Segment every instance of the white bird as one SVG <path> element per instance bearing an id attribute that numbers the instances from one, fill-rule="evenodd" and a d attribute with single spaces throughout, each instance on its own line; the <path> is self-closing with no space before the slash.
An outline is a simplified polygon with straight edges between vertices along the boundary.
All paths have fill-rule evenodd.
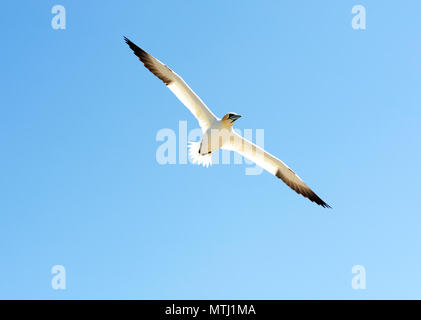
<path id="1" fill-rule="evenodd" d="M 275 157 L 258 146 L 237 134 L 232 128 L 234 122 L 242 116 L 231 112 L 226 114 L 221 120 L 215 116 L 204 103 L 184 81 L 182 78 L 165 65 L 125 37 L 125 41 L 148 70 L 150 71 L 162 81 L 193 114 L 198 120 L 203 133 L 202 142 L 190 142 L 189 149 L 189 153 L 194 163 L 202 164 L 208 166 L 211 162 L 211 153 L 216 150 L 221 148 L 238 152 L 244 157 L 254 162 L 273 175 L 280 179 L 296 192 L 323 207 L 330 208 L 330 206 L 326 203 L 304 183 L 297 174 L 279 159 Z"/>

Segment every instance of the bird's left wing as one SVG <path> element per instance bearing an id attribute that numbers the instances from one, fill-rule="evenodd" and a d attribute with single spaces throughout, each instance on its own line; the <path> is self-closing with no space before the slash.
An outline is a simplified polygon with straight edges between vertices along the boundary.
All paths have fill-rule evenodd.
<path id="1" fill-rule="evenodd" d="M 166 84 L 166 85 L 177 97 L 193 114 L 198 120 L 201 127 L 204 132 L 210 127 L 213 121 L 217 119 L 215 116 L 204 103 L 184 81 L 182 78 L 161 62 L 126 38 L 124 37 L 125 41 L 144 65 L 150 71 Z"/>
<path id="2" fill-rule="evenodd" d="M 233 131 L 229 141 L 221 148 L 234 151 L 239 153 L 244 157 L 254 162 L 261 167 L 283 181 L 285 183 L 292 189 L 305 197 L 323 207 L 330 208 L 330 206 L 326 203 L 304 183 L 296 173 L 280 160 L 253 143 L 237 134 Z"/>

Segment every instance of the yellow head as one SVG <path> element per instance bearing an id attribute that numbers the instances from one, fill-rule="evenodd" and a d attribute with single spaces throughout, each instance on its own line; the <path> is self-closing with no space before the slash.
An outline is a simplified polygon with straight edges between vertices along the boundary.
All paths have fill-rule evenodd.
<path id="1" fill-rule="evenodd" d="M 232 126 L 234 122 L 240 118 L 241 118 L 241 115 L 231 112 L 229 113 L 228 113 L 222 118 L 222 122 L 226 124 L 228 126 Z"/>

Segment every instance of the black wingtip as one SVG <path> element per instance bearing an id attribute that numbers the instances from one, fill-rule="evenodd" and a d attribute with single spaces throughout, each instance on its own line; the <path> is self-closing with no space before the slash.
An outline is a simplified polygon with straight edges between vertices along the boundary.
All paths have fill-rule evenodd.
<path id="1" fill-rule="evenodd" d="M 314 202 L 324 208 L 331 209 L 331 206 L 324 201 L 315 193 L 310 189 L 310 191 L 308 194 L 304 194 L 302 193 L 300 194 L 306 197 L 313 202 Z"/>
<path id="2" fill-rule="evenodd" d="M 331 206 L 330 206 L 326 203 L 315 193 L 307 186 L 303 188 L 293 183 L 284 175 L 280 169 L 278 169 L 275 175 L 276 177 L 280 179 L 298 194 L 302 195 L 303 196 L 311 201 L 316 203 L 316 204 L 321 206 L 324 208 L 331 208 Z M 295 174 L 291 169 L 289 170 Z"/>
<path id="3" fill-rule="evenodd" d="M 130 44 L 134 44 L 125 36 L 123 36 L 123 38 L 126 44 L 128 44 L 130 47 Z"/>
<path id="4" fill-rule="evenodd" d="M 139 47 L 126 37 L 124 36 L 123 38 L 127 45 L 131 48 L 135 55 L 136 55 L 140 58 L 142 62 L 144 62 L 142 59 L 146 56 L 148 55 L 144 50 Z"/>
<path id="5" fill-rule="evenodd" d="M 312 191 L 311 190 L 312 196 L 308 198 L 310 199 L 310 200 L 323 207 L 324 208 L 331 209 L 331 206 L 324 201 L 316 194 Z"/>

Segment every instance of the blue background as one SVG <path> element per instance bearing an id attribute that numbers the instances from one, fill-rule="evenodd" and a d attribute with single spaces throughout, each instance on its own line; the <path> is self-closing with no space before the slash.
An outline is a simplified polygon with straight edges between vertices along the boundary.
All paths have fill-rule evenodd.
<path id="1" fill-rule="evenodd" d="M 419 1 L 120 1 L 54 1 L 9 1 L 1 3 L 0 156 L 0 298 L 49 299 L 89 298 L 146 299 L 223 298 L 252 299 L 311 298 L 421 298 L 420 175 L 421 26 Z M 215 166 L 207 169 L 194 165 L 159 165 L 155 159 L 157 147 L 156 134 L 162 128 L 178 129 L 178 120 L 188 120 L 189 131 L 197 127 L 197 121 L 163 84 L 145 69 L 122 40 L 125 35 L 178 72 L 219 117 L 231 110 L 244 116 L 236 124 L 237 128 L 265 129 L 265 147 L 295 170 L 333 209 L 324 209 L 299 196 L 267 172 L 255 177 L 243 174 L 247 165 Z M 51 267 L 60 264 L 67 269 L 67 290 L 51 289 Z M 352 7 L 359 3 L 367 8 L 367 30 L 352 30 Z M 55 30 L 51 28 L 52 6 L 59 3 L 66 8 L 66 30 Z M 365 266 L 367 290 L 354 290 L 351 286 L 353 265 Z"/>

